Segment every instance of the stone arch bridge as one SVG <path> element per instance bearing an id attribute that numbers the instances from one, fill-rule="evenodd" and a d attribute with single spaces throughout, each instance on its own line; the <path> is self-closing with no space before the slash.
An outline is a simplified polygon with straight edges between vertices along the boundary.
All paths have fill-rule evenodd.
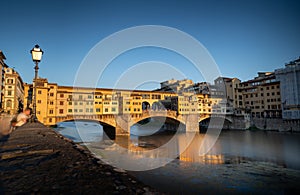
<path id="1" fill-rule="evenodd" d="M 154 117 L 163 117 L 168 118 L 181 123 L 185 125 L 185 132 L 199 132 L 199 122 L 212 117 L 211 114 L 202 115 L 196 114 L 184 114 L 186 115 L 177 114 L 177 111 L 169 110 L 145 110 L 140 114 L 119 114 L 97 115 L 78 115 L 56 116 L 56 123 L 68 121 L 79 120 L 88 120 L 100 122 L 104 126 L 111 130 L 114 129 L 115 135 L 130 135 L 130 127 L 135 124 L 143 120 Z M 232 122 L 230 118 L 226 117 L 229 122 Z"/>

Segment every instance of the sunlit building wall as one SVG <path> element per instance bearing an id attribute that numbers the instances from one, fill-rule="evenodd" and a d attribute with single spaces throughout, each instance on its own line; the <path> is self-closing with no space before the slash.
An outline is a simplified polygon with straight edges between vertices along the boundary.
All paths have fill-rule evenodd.
<path id="1" fill-rule="evenodd" d="M 3 111 L 9 114 L 17 114 L 17 113 L 22 111 L 23 109 L 24 91 L 23 82 L 18 72 L 16 72 L 13 68 L 9 68 L 7 67 L 3 70 L 5 70 L 4 79 L 5 81 L 3 101 Z"/>

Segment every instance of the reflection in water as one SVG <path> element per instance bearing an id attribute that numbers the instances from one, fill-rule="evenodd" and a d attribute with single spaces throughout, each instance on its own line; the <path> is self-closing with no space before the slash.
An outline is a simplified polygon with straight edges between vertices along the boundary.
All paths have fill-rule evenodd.
<path id="1" fill-rule="evenodd" d="M 300 181 L 300 134 L 280 133 L 276 132 L 246 131 L 223 131 L 214 145 L 205 155 L 199 155 L 199 149 L 202 145 L 204 134 L 198 134 L 194 135 L 187 133 L 162 132 L 152 135 L 158 129 L 144 129 L 138 125 L 131 128 L 135 135 L 120 137 L 113 141 L 108 139 L 100 125 L 96 123 L 78 122 L 66 122 L 60 124 L 56 130 L 65 136 L 70 138 L 77 142 L 82 142 L 90 148 L 93 153 L 108 163 L 115 165 L 121 162 L 124 167 L 130 167 L 133 163 L 137 171 L 145 164 L 150 167 L 154 167 L 163 164 L 164 166 L 148 171 L 143 171 L 129 172 L 142 181 L 149 185 L 172 194 L 199 193 L 213 193 L 272 194 L 284 194 L 286 189 L 294 189 Z M 170 141 L 172 144 L 167 146 Z M 300 190 L 299 187 L 295 190 Z"/>
<path id="2" fill-rule="evenodd" d="M 149 129 L 148 125 L 146 130 L 140 125 L 133 126 L 131 130 L 135 135 L 119 137 L 113 141 L 109 140 L 105 135 L 102 128 L 99 124 L 90 122 L 65 122 L 59 124 L 56 130 L 65 136 L 77 142 L 84 142 L 92 147 L 94 153 L 98 149 L 104 149 L 108 151 L 115 151 L 115 155 L 118 155 L 117 149 L 122 153 L 130 153 L 135 159 L 146 158 L 177 158 L 181 161 L 202 163 L 207 164 L 217 164 L 240 163 L 246 160 L 270 162 L 286 167 L 300 170 L 300 134 L 279 133 L 275 132 L 231 131 L 223 131 L 220 135 L 217 141 L 207 154 L 199 156 L 199 151 L 205 134 L 192 134 L 169 132 L 157 132 L 157 128 Z M 152 135 L 150 136 L 139 136 L 141 135 Z M 151 134 L 156 132 L 156 134 Z"/>

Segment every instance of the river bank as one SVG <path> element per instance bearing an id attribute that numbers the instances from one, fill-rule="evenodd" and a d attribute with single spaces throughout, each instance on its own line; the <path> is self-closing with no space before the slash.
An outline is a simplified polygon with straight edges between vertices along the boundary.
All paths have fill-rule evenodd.
<path id="1" fill-rule="evenodd" d="M 40 193 L 63 194 L 67 193 L 84 194 L 160 194 L 161 193 L 145 185 L 123 171 L 110 166 L 95 158 L 81 146 L 77 145 L 72 141 L 60 135 L 53 130 L 39 123 L 28 123 L 12 132 L 11 134 L 1 137 L 0 144 L 0 152 L 1 156 L 0 167 L 0 194 L 33 193 Z"/>

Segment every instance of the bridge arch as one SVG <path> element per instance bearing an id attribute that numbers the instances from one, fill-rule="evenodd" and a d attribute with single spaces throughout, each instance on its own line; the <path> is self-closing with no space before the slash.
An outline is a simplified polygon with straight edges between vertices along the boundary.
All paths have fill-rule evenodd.
<path id="1" fill-rule="evenodd" d="M 151 109 L 154 110 L 165 110 L 165 109 L 164 105 L 160 102 L 158 101 L 156 101 L 152 103 Z"/>
<path id="2" fill-rule="evenodd" d="M 142 110 L 147 110 L 151 109 L 151 104 L 147 101 L 143 101 L 142 104 Z"/>
<path id="3" fill-rule="evenodd" d="M 99 122 L 103 127 L 103 125 L 107 126 L 116 127 L 116 123 L 114 117 L 115 116 L 107 115 L 109 116 L 95 115 L 84 115 L 76 116 L 68 115 L 70 116 L 62 117 L 56 117 L 56 124 L 60 122 L 78 121 L 92 121 Z"/>
<path id="4" fill-rule="evenodd" d="M 159 117 L 164 117 L 167 119 L 165 120 L 170 119 L 171 119 L 175 121 L 179 122 L 185 125 L 185 121 L 182 120 L 175 117 L 163 115 L 159 116 L 160 115 L 156 115 L 154 116 L 148 116 L 142 117 L 137 120 L 132 121 L 130 124 L 130 126 L 132 126 L 146 119 L 154 118 Z"/>
<path id="5" fill-rule="evenodd" d="M 211 119 L 218 120 L 216 119 L 224 120 L 222 129 L 230 129 L 231 124 L 233 123 L 231 118 L 226 116 L 227 117 L 223 116 L 204 116 L 206 117 L 201 117 L 199 121 L 199 125 L 203 127 L 208 128 Z"/>
<path id="6" fill-rule="evenodd" d="M 232 118 L 231 118 L 227 116 L 226 117 L 224 116 L 218 116 L 206 115 L 204 116 L 199 118 L 199 122 L 201 122 L 208 119 L 214 118 L 218 119 L 218 118 L 229 122 L 232 123 L 233 123 Z"/>

